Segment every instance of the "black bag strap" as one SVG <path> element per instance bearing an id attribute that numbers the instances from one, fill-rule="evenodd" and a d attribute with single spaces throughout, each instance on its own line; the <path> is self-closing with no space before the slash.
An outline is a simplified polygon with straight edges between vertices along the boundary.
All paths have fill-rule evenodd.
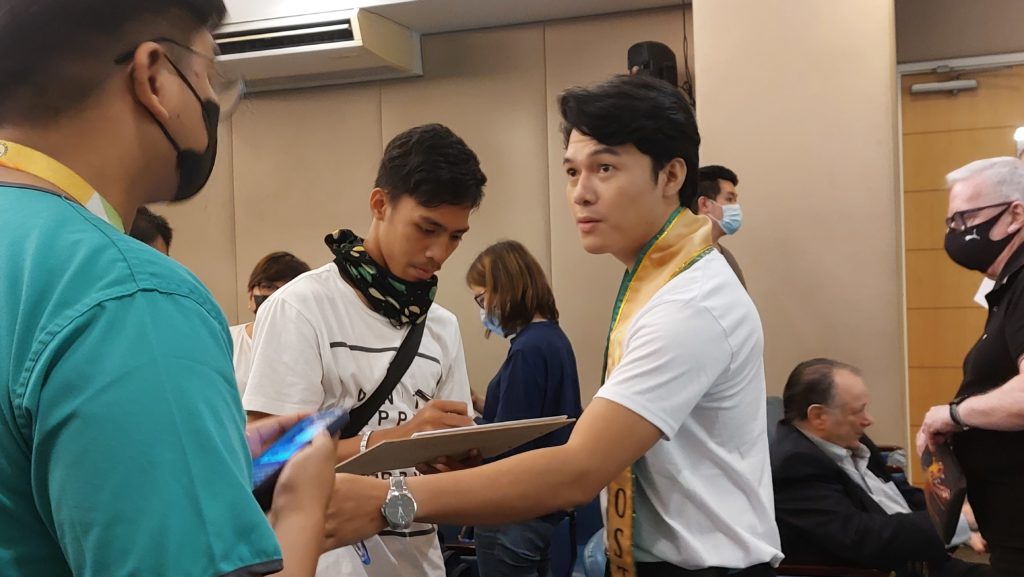
<path id="1" fill-rule="evenodd" d="M 392 393 L 410 366 L 419 350 L 426 323 L 426 316 L 421 321 L 414 324 L 406 334 L 382 381 L 366 401 L 349 412 L 349 421 L 340 434 L 341 439 L 356 437 L 378 411 L 385 401 Z M 341 263 L 338 267 L 343 279 L 347 282 Z"/>
<path id="2" fill-rule="evenodd" d="M 410 366 L 418 351 L 424 331 L 426 322 L 425 317 L 421 322 L 415 323 L 405 336 L 382 381 L 365 402 L 350 411 L 348 424 L 341 431 L 340 438 L 344 439 L 354 437 L 365 427 L 392 393 Z"/>

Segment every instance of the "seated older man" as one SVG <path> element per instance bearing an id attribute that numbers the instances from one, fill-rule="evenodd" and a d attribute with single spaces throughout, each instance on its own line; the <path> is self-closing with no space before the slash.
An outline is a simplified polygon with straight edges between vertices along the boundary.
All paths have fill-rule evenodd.
<path id="1" fill-rule="evenodd" d="M 927 575 L 938 576 L 987 576 L 990 568 L 953 559 L 926 513 L 923 492 L 889 476 L 877 448 L 863 432 L 873 423 L 868 411 L 868 391 L 857 368 L 830 359 L 815 359 L 798 364 L 787 381 L 783 397 L 785 414 L 771 447 L 777 521 L 787 562 L 796 563 L 853 566 L 896 571 L 898 575 Z"/>

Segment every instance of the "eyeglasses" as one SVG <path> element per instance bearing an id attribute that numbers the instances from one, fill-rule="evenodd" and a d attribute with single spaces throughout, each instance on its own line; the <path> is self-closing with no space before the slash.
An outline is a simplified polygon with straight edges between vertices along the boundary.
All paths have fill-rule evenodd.
<path id="1" fill-rule="evenodd" d="M 1013 204 L 1013 201 L 1009 201 L 965 210 L 956 212 L 951 216 L 945 219 L 945 223 L 948 229 L 954 230 L 959 232 L 965 230 L 968 226 L 967 221 L 972 216 L 983 210 L 1000 207 L 1006 207 Z"/>
<path id="2" fill-rule="evenodd" d="M 221 118 L 229 118 L 235 111 L 245 92 L 245 85 L 243 79 L 232 75 L 223 69 L 214 56 L 210 56 L 170 38 L 160 37 L 149 41 L 160 44 L 167 44 L 174 49 L 183 50 L 210 62 L 208 80 L 217 100 L 221 113 Z M 137 48 L 133 48 L 120 55 L 114 60 L 114 64 L 123 65 L 129 63 L 132 59 Z M 168 59 L 177 70 L 177 65 L 168 54 Z"/>
<path id="3" fill-rule="evenodd" d="M 485 306 L 485 302 L 484 298 L 486 293 L 486 291 L 477 294 L 473 296 L 474 300 L 482 310 Z"/>

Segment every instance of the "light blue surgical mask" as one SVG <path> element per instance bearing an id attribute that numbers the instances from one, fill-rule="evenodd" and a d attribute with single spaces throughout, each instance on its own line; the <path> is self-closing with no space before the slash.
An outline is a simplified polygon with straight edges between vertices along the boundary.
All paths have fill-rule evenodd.
<path id="1" fill-rule="evenodd" d="M 484 327 L 491 332 L 503 337 L 505 336 L 504 331 L 496 319 L 487 314 L 486 310 L 482 309 L 480 311 L 481 321 Z"/>
<path id="2" fill-rule="evenodd" d="M 721 205 L 723 212 L 722 221 L 717 221 L 726 235 L 733 235 L 741 228 L 742 222 L 742 211 L 739 204 L 727 204 Z"/>

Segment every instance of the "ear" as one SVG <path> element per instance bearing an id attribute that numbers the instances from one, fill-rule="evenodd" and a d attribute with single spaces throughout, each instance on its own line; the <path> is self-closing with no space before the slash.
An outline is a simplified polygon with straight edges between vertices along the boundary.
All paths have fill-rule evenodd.
<path id="1" fill-rule="evenodd" d="M 1007 229 L 1009 234 L 1017 233 L 1024 228 L 1024 203 L 1016 202 L 1010 207 L 1011 221 Z"/>
<path id="2" fill-rule="evenodd" d="M 813 427 L 819 426 L 824 417 L 827 409 L 821 405 L 813 405 L 807 408 L 807 422 Z"/>
<path id="3" fill-rule="evenodd" d="M 132 86 L 137 100 L 161 123 L 166 123 L 169 119 L 169 113 L 160 100 L 166 77 L 166 68 L 163 64 L 164 59 L 162 47 L 153 42 L 145 42 L 136 49 L 132 62 L 130 71 Z"/>
<path id="4" fill-rule="evenodd" d="M 375 188 L 371 191 L 370 200 L 370 206 L 372 215 L 375 220 L 384 220 L 388 209 L 390 206 L 390 200 L 386 192 L 380 188 Z"/>
<path id="5" fill-rule="evenodd" d="M 662 193 L 664 197 L 671 197 L 673 200 L 678 201 L 678 194 L 685 181 L 687 173 L 687 168 L 684 161 L 680 158 L 673 158 L 661 171 L 661 178 L 664 179 L 664 187 Z"/>
<path id="6" fill-rule="evenodd" d="M 250 289 L 248 292 L 248 308 L 252 314 L 256 314 L 256 309 L 254 299 L 253 291 Z"/>

